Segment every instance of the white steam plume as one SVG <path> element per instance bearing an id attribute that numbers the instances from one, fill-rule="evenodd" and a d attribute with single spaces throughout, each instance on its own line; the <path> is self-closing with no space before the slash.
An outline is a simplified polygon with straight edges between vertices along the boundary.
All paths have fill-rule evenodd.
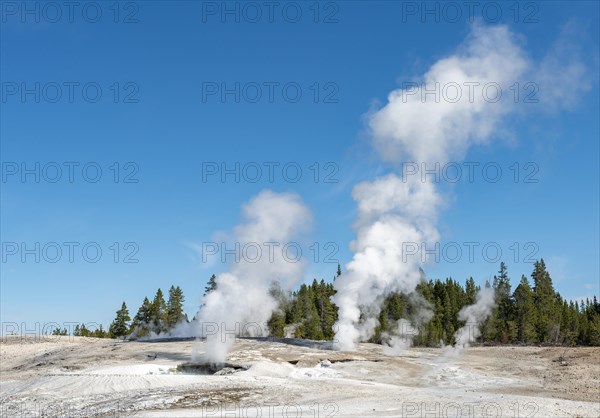
<path id="1" fill-rule="evenodd" d="M 399 319 L 396 323 L 392 334 L 387 334 L 382 335 L 383 343 L 383 348 L 382 350 L 383 354 L 390 356 L 398 356 L 403 351 L 412 345 L 412 341 L 415 335 L 414 329 L 410 321 L 405 319 Z"/>
<path id="2" fill-rule="evenodd" d="M 282 247 L 290 242 L 311 223 L 311 214 L 298 195 L 286 193 L 276 193 L 268 191 L 263 191 L 243 206 L 244 221 L 234 229 L 235 240 L 243 247 L 247 244 L 258 244 L 263 254 L 259 257 L 251 256 L 242 258 L 231 266 L 230 271 L 219 275 L 216 280 L 218 288 L 206 296 L 197 321 L 199 332 L 206 340 L 204 360 L 214 363 L 223 363 L 234 341 L 234 335 L 265 336 L 269 334 L 265 326 L 272 313 L 277 307 L 277 301 L 268 293 L 272 281 L 279 281 L 285 289 L 294 285 L 301 276 L 305 263 L 301 261 L 295 261 L 295 256 L 283 254 Z"/>
<path id="3" fill-rule="evenodd" d="M 445 163 L 455 159 L 463 158 L 469 146 L 487 142 L 497 129 L 503 116 L 512 110 L 514 103 L 506 96 L 495 102 L 481 92 L 481 87 L 495 82 L 504 89 L 521 79 L 528 67 L 528 62 L 509 29 L 504 26 L 488 27 L 474 25 L 471 34 L 455 54 L 434 63 L 425 75 L 419 87 L 393 91 L 384 107 L 369 115 L 369 123 L 375 148 L 380 152 L 382 159 L 396 163 L 407 161 L 418 163 Z M 339 319 L 336 325 L 335 347 L 344 350 L 353 350 L 357 343 L 374 335 L 381 303 L 387 294 L 394 291 L 409 293 L 414 290 L 421 277 L 419 269 L 423 263 L 421 248 L 432 248 L 439 239 L 436 225 L 441 199 L 434 184 L 422 181 L 419 176 L 401 177 L 390 174 L 372 181 L 358 184 L 353 191 L 353 197 L 358 203 L 358 218 L 355 224 L 358 238 L 350 244 L 355 256 L 346 266 L 346 272 L 336 280 L 334 302 L 339 306 Z M 452 82 L 462 87 L 462 95 L 452 102 L 422 93 L 443 88 Z M 480 90 L 470 95 L 467 86 L 479 86 Z M 407 251 L 408 247 L 417 244 L 419 251 Z"/>
<path id="4" fill-rule="evenodd" d="M 493 288 L 483 288 L 476 294 L 476 303 L 463 307 L 458 314 L 459 321 L 465 321 L 465 325 L 455 333 L 455 337 L 456 343 L 455 347 L 459 349 L 468 347 L 470 343 L 474 342 L 481 334 L 480 328 L 480 324 L 488 318 L 492 311 L 495 305 L 495 292 Z"/>

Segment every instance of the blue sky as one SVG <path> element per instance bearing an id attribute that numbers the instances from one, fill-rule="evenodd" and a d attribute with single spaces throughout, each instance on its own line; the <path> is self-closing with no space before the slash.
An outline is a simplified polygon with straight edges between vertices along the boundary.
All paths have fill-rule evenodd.
<path id="1" fill-rule="evenodd" d="M 98 322 L 108 324 L 124 299 L 133 315 L 144 297 L 175 284 L 185 289 L 187 313 L 193 315 L 209 275 L 227 269 L 219 259 L 205 263 L 195 249 L 204 242 L 219 241 L 219 231 L 230 231 L 240 219 L 240 207 L 263 189 L 298 193 L 313 213 L 314 223 L 302 246 L 311 263 L 304 279 L 331 278 L 337 266 L 323 259 L 333 248 L 342 265 L 350 260 L 356 206 L 350 195 L 355 184 L 398 169 L 382 161 L 371 146 L 365 116 L 386 102 L 388 93 L 425 73 L 434 62 L 453 53 L 472 30 L 465 7 L 457 20 L 438 4 L 439 16 L 407 13 L 422 2 L 362 2 L 284 3 L 269 20 L 267 8 L 254 23 L 254 11 L 237 2 L 241 15 L 221 15 L 221 2 L 144 2 L 120 2 L 118 17 L 108 3 L 95 3 L 84 11 L 61 9 L 60 19 L 44 1 L 27 3 L 41 15 L 23 13 L 20 2 L 3 2 L 1 29 L 1 105 L 2 215 L 1 313 L 3 322 Z M 564 90 L 579 92 L 555 110 L 543 103 L 518 103 L 518 110 L 505 117 L 498 133 L 485 145 L 471 147 L 463 161 L 480 163 L 471 182 L 464 174 L 456 184 L 439 182 L 446 202 L 438 223 L 442 246 L 477 241 L 474 260 L 429 262 L 425 269 L 430 277 L 474 278 L 481 284 L 498 270 L 498 262 L 481 254 L 486 242 L 501 247 L 514 287 L 522 274 L 529 275 L 534 267 L 526 256 L 545 259 L 556 286 L 564 297 L 578 298 L 600 293 L 599 283 L 598 2 L 529 2 L 530 8 L 520 5 L 518 17 L 508 3 L 495 3 L 503 14 L 499 19 L 475 9 L 476 20 L 483 25 L 507 24 L 532 62 L 541 62 L 568 27 L 570 57 L 584 69 L 578 77 L 560 79 Z M 223 183 L 217 174 L 203 179 L 203 168 L 212 163 L 232 169 L 240 163 L 240 182 L 229 174 Z M 502 169 L 503 176 L 496 184 L 486 180 L 480 168 L 489 162 Z M 224 84 L 231 90 L 240 85 L 240 97 L 210 93 Z M 297 182 L 285 180 L 299 166 L 303 174 Z M 255 164 L 263 167 L 261 179 L 252 183 Z M 32 173 L 21 178 L 23 164 L 40 176 L 39 184 Z M 276 163 L 273 182 L 268 179 L 267 163 Z M 71 263 L 65 242 L 76 242 Z M 35 91 L 38 82 L 40 92 L 22 95 L 23 87 Z M 103 251 L 97 262 L 91 262 L 98 247 Z M 63 177 L 51 183 L 59 165 Z M 87 261 L 81 251 L 86 243 L 90 247 Z M 21 242 L 34 253 L 23 256 Z M 93 23 L 96 5 L 103 14 Z M 99 166 L 103 176 L 92 183 Z M 73 168 L 73 182 L 69 181 L 69 163 Z M 257 85 L 263 95 L 254 101 Z M 527 173 L 538 182 L 524 182 Z M 296 9 L 303 15 L 293 24 Z M 57 257 L 52 242 L 62 248 Z M 137 263 L 124 263 L 130 254 Z M 314 248 L 321 248 L 316 263 Z"/>

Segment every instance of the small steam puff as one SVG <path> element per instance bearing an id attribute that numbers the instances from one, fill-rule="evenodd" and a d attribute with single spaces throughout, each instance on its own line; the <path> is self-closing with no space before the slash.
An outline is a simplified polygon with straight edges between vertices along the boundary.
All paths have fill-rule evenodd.
<path id="1" fill-rule="evenodd" d="M 459 349 L 468 347 L 470 343 L 474 342 L 481 335 L 480 324 L 488 318 L 495 306 L 495 292 L 493 288 L 483 288 L 476 294 L 476 302 L 472 305 L 465 306 L 459 311 L 458 315 L 459 321 L 465 321 L 465 325 L 455 333 L 455 347 Z"/>
<path id="2" fill-rule="evenodd" d="M 298 195 L 287 193 L 277 193 L 267 190 L 261 192 L 243 207 L 244 221 L 234 229 L 235 240 L 243 247 L 247 243 L 258 243 L 263 249 L 262 256 L 255 260 L 253 256 L 233 264 L 228 272 L 220 274 L 216 280 L 218 287 L 204 298 L 204 305 L 200 310 L 195 326 L 200 329 L 195 332 L 206 338 L 204 360 L 213 363 L 223 363 L 237 335 L 265 336 L 269 333 L 265 325 L 273 312 L 277 307 L 277 301 L 268 293 L 272 281 L 279 281 L 284 288 L 291 288 L 300 278 L 305 266 L 304 261 L 292 262 L 285 258 L 280 246 L 291 241 L 311 223 L 311 214 Z M 275 250 L 266 255 L 267 247 L 262 247 L 265 242 L 275 246 Z"/>

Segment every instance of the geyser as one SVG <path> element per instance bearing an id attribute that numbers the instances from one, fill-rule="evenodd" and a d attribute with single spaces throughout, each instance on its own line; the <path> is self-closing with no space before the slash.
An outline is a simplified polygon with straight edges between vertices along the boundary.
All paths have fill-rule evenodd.
<path id="1" fill-rule="evenodd" d="M 480 94 L 461 96 L 452 100 L 442 100 L 433 94 L 423 94 L 453 83 L 460 85 L 483 86 L 493 83 L 507 87 L 520 80 L 528 67 L 528 63 L 507 26 L 487 27 L 474 23 L 470 36 L 455 54 L 435 62 L 419 81 L 408 90 L 399 89 L 390 93 L 386 105 L 367 116 L 373 144 L 383 160 L 395 164 L 410 161 L 419 165 L 424 163 L 432 166 L 462 159 L 470 146 L 487 142 L 495 132 L 503 116 L 513 110 L 514 104 L 507 96 L 493 101 Z M 421 277 L 420 272 L 424 259 L 421 248 L 433 248 L 440 238 L 436 227 L 438 212 L 443 202 L 435 184 L 418 176 L 402 177 L 392 173 L 374 180 L 356 185 L 352 195 L 358 206 L 358 218 L 355 223 L 357 238 L 350 244 L 355 256 L 346 266 L 346 272 L 335 282 L 336 294 L 333 301 L 339 306 L 339 319 L 336 325 L 335 348 L 352 351 L 358 342 L 373 336 L 383 300 L 391 292 L 413 293 Z M 414 249 L 415 243 L 420 250 L 407 253 L 407 243 Z M 405 339 L 391 339 L 391 344 L 405 343 Z"/>
<path id="2" fill-rule="evenodd" d="M 298 261 L 286 259 L 281 251 L 263 251 L 262 257 L 243 258 L 231 265 L 229 271 L 221 274 L 216 279 L 217 289 L 207 294 L 198 315 L 196 325 L 198 334 L 206 339 L 203 361 L 218 364 L 224 363 L 228 352 L 237 336 L 244 332 L 247 336 L 258 337 L 267 336 L 269 331 L 266 325 L 273 312 L 277 307 L 277 302 L 269 293 L 270 285 L 277 280 L 285 290 L 291 288 L 301 277 L 305 264 L 302 260 Z M 312 218 L 309 210 L 298 195 L 289 193 L 276 193 L 265 189 L 242 207 L 243 221 L 233 230 L 233 239 L 243 247 L 245 244 L 277 246 L 281 247 L 291 242 L 309 226 Z"/>

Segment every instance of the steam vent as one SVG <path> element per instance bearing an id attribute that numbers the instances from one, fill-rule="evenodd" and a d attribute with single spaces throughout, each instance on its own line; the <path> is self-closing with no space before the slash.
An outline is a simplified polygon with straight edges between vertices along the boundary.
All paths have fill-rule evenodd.
<path id="1" fill-rule="evenodd" d="M 178 365 L 176 370 L 181 373 L 189 374 L 218 375 L 222 375 L 235 373 L 237 371 L 247 370 L 248 367 L 240 365 L 228 363 L 197 362 L 186 362 Z"/>

